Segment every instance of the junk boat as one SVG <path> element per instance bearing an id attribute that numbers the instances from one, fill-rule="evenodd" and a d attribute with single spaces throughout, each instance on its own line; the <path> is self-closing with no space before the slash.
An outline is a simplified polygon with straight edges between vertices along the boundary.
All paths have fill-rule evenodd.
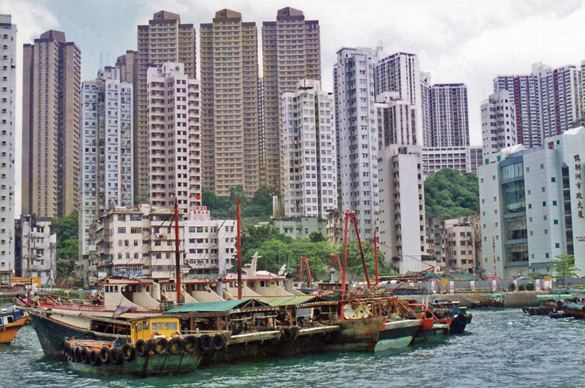
<path id="1" fill-rule="evenodd" d="M 199 365 L 203 353 L 201 349 L 205 342 L 209 342 L 225 344 L 225 337 L 220 333 L 200 333 L 183 336 L 179 330 L 179 317 L 163 316 L 130 319 L 130 341 L 123 344 L 117 341 L 104 341 L 88 339 L 65 338 L 63 342 L 64 352 L 72 369 L 84 373 L 94 373 L 99 375 L 130 374 L 140 376 L 164 375 L 193 372 Z"/>
<path id="2" fill-rule="evenodd" d="M 466 307 L 459 307 L 459 301 L 445 301 L 441 302 L 437 298 L 434 302 L 430 303 L 430 309 L 439 320 L 440 323 L 444 323 L 448 325 L 450 334 L 460 334 L 464 332 L 467 324 L 471 323 L 472 318 L 472 314 L 468 313 Z"/>
<path id="3" fill-rule="evenodd" d="M 0 308 L 0 344 L 10 344 L 20 329 L 27 324 L 28 324 L 29 320 L 24 311 L 19 309 L 15 309 L 13 305 L 8 305 Z"/>

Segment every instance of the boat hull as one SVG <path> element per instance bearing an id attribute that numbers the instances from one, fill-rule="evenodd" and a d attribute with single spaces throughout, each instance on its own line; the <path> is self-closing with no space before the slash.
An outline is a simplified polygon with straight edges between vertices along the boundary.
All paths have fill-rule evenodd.
<path id="1" fill-rule="evenodd" d="M 126 341 L 127 337 L 113 334 L 107 334 L 90 331 L 86 328 L 78 327 L 60 321 L 45 313 L 44 314 L 31 310 L 27 310 L 42 347 L 44 354 L 49 357 L 65 359 L 63 340 L 66 337 L 70 338 L 74 337 L 79 338 L 90 336 L 95 339 L 101 340 L 112 341 L 117 339 L 122 342 Z"/>
<path id="2" fill-rule="evenodd" d="M 380 333 L 379 340 L 375 346 L 375 351 L 382 351 L 390 349 L 396 349 L 408 346 L 412 341 L 414 336 L 417 332 L 422 323 L 422 319 L 415 319 L 411 320 L 403 320 L 391 322 L 384 322 L 384 328 Z"/>
<path id="3" fill-rule="evenodd" d="M 332 342 L 330 347 L 336 350 L 349 351 L 370 351 L 374 350 L 380 336 L 380 329 L 382 328 L 384 318 L 380 316 L 372 316 L 372 317 L 357 319 L 348 319 L 344 320 L 339 323 L 339 331 L 332 336 Z"/>
<path id="4" fill-rule="evenodd" d="M 454 334 L 462 334 L 465 330 L 466 326 L 471 322 L 472 316 L 471 314 L 460 314 L 453 318 L 453 319 L 450 325 L 449 333 Z"/>
<path id="5" fill-rule="evenodd" d="M 27 324 L 28 318 L 23 316 L 16 321 L 0 328 L 0 344 L 10 344 L 20 329 Z"/>

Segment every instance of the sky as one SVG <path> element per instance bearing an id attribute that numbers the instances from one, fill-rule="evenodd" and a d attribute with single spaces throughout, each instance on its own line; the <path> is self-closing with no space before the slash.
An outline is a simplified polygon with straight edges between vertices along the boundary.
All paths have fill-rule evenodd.
<path id="1" fill-rule="evenodd" d="M 100 67 L 114 64 L 117 57 L 137 47 L 137 25 L 147 24 L 155 12 L 162 10 L 179 13 L 182 23 L 193 23 L 197 31 L 198 40 L 200 23 L 210 23 L 217 11 L 227 8 L 241 13 L 244 22 L 256 22 L 260 39 L 262 21 L 275 21 L 278 9 L 289 6 L 303 11 L 306 20 L 319 20 L 321 35 L 322 81 L 324 90 L 333 91 L 333 68 L 338 50 L 343 47 L 382 47 L 385 54 L 404 52 L 418 54 L 421 71 L 430 72 L 432 83 L 466 83 L 468 90 L 470 137 L 472 145 L 481 145 L 481 124 L 480 105 L 493 91 L 492 80 L 498 74 L 529 74 L 533 63 L 541 62 L 554 68 L 569 65 L 579 66 L 585 58 L 585 0 L 415 0 L 212 0 L 0 0 L 0 14 L 12 14 L 12 22 L 17 24 L 18 63 L 17 74 L 22 72 L 22 44 L 32 42 L 48 29 L 64 31 L 68 41 L 75 42 L 82 51 L 82 81 L 95 79 Z M 19 145 L 21 118 L 17 108 L 17 145 Z M 17 101 L 21 101 L 21 81 L 17 79 Z M 17 177 L 20 170 L 20 147 L 17 146 Z"/>

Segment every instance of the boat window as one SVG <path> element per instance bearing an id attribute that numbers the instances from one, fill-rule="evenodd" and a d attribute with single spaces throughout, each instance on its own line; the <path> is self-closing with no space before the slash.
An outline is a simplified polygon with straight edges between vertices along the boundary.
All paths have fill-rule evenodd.
<path id="1" fill-rule="evenodd" d="M 6 324 L 9 324 L 14 322 L 14 320 L 13 316 L 10 315 L 6 317 Z"/>
<path id="2" fill-rule="evenodd" d="M 152 330 L 155 331 L 160 330 L 164 330 L 164 322 L 152 322 Z"/>
<path id="3" fill-rule="evenodd" d="M 142 331 L 142 322 L 138 322 L 137 325 L 137 331 L 140 331 L 138 332 Z"/>
<path id="4" fill-rule="evenodd" d="M 264 281 L 261 281 L 260 284 L 261 287 L 264 287 L 265 285 Z"/>
<path id="5" fill-rule="evenodd" d="M 118 292 L 118 286 L 114 286 L 114 292 Z"/>
<path id="6" fill-rule="evenodd" d="M 145 331 L 148 330 L 149 326 L 149 321 L 144 321 L 143 324 L 143 328 Z"/>
<path id="7" fill-rule="evenodd" d="M 166 322 L 165 325 L 165 329 L 168 330 L 177 330 L 177 322 Z"/>

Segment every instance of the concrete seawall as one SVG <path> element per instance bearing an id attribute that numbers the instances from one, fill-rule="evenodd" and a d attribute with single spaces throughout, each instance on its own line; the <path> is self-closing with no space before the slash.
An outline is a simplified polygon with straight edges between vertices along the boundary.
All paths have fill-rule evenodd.
<path id="1" fill-rule="evenodd" d="M 473 303 L 477 301 L 489 299 L 492 294 L 466 293 L 458 293 L 454 294 L 441 294 L 419 295 L 400 295 L 398 296 L 400 300 L 415 300 L 419 303 L 427 303 L 437 299 L 441 301 L 459 301 L 461 306 L 467 307 L 471 307 Z M 500 294 L 504 295 L 504 307 L 509 308 L 521 308 L 525 307 L 538 306 L 538 304 L 536 296 L 549 293 L 544 291 L 517 291 L 515 292 L 501 292 Z"/>

